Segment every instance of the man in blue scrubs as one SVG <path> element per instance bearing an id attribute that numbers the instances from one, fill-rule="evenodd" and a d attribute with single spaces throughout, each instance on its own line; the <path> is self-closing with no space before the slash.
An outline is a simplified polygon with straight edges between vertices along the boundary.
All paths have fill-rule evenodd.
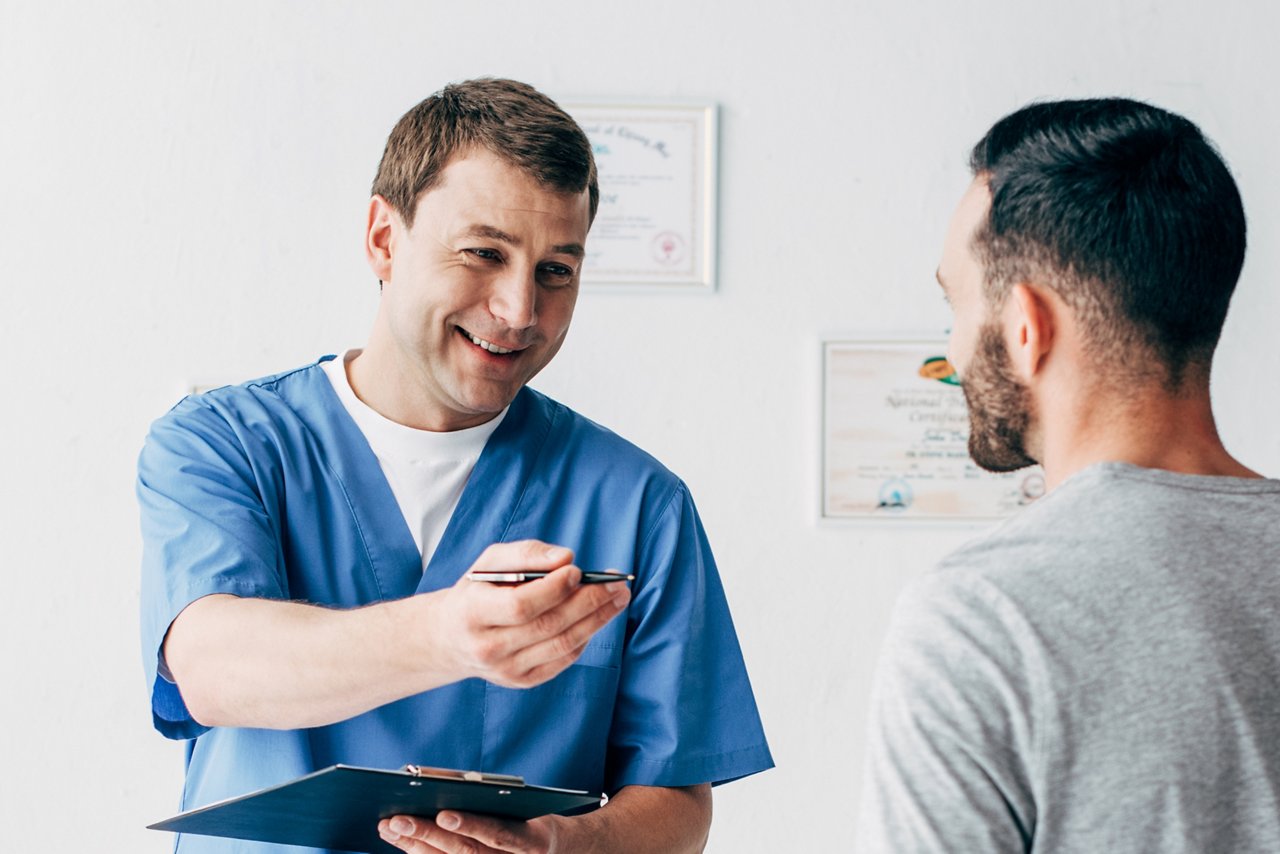
<path id="1" fill-rule="evenodd" d="M 142 635 L 155 726 L 167 737 L 188 740 L 184 810 L 272 785 L 335 763 L 391 768 L 410 763 L 523 775 L 530 783 L 607 792 L 608 805 L 586 816 L 506 822 L 453 812 L 381 822 L 382 838 L 406 851 L 697 851 L 706 843 L 713 786 L 772 766 L 712 553 L 685 484 L 645 453 L 525 385 L 557 352 L 569 327 L 598 191 L 590 144 L 578 126 L 544 95 L 514 81 L 478 80 L 448 87 L 411 110 L 393 129 L 374 184 L 364 250 L 383 291 L 368 346 L 285 373 L 187 398 L 154 424 L 140 459 L 138 484 L 144 539 Z M 182 835 L 180 852 L 268 852 L 274 845 Z M 472 569 L 552 571 L 547 577 L 518 586 L 483 585 L 464 577 Z M 635 573 L 634 583 L 582 584 L 578 567 Z"/>

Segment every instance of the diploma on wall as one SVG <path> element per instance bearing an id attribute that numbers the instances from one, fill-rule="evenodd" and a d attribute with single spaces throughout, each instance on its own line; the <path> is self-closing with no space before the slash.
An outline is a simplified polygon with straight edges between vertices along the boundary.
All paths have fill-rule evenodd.
<path id="1" fill-rule="evenodd" d="M 581 102 L 565 105 L 590 139 L 598 172 L 600 203 L 587 246 L 581 281 L 588 286 L 713 290 L 715 273 L 717 111 L 713 104 L 648 104 Z"/>
<path id="2" fill-rule="evenodd" d="M 410 766 L 403 770 L 384 770 L 336 765 L 279 785 L 192 810 L 151 825 L 149 829 L 359 852 L 391 852 L 399 850 L 381 840 L 377 830 L 379 820 L 401 814 L 431 818 L 438 812 L 448 809 L 522 820 L 555 813 L 569 813 L 601 805 L 601 796 L 579 791 L 527 785 L 520 777 Z"/>
<path id="3" fill-rule="evenodd" d="M 1002 475 L 983 471 L 970 459 L 968 447 L 969 419 L 965 398 L 954 370 L 945 358 L 946 342 L 941 339 L 864 339 L 824 343 L 823 517 L 830 519 L 990 519 L 1006 516 L 1033 502 L 1046 491 L 1043 472 L 1038 466 Z"/>

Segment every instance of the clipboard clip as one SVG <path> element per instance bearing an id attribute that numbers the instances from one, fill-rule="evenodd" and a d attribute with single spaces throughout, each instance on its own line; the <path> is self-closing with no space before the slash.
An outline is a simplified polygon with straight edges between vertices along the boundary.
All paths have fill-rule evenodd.
<path id="1" fill-rule="evenodd" d="M 464 771 L 452 769 L 407 764 L 403 770 L 411 776 L 452 780 L 460 780 L 512 787 L 525 787 L 525 782 L 523 777 L 516 775 L 510 775 L 487 773 L 476 771 Z"/>

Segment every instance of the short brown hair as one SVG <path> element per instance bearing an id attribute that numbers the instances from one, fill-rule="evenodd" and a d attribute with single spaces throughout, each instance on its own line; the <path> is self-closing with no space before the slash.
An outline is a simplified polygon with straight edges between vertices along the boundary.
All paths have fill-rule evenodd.
<path id="1" fill-rule="evenodd" d="M 590 222 L 596 214 L 599 196 L 597 175 L 590 142 L 578 124 L 553 101 L 527 84 L 507 79 L 482 78 L 448 85 L 409 110 L 391 130 L 371 191 L 385 198 L 408 226 L 412 226 L 417 202 L 422 193 L 432 188 L 454 156 L 478 145 L 484 148 L 556 191 L 574 193 L 589 190 Z"/>
<path id="2" fill-rule="evenodd" d="M 986 221 L 975 231 L 974 249 L 985 268 L 988 299 L 998 306 L 1015 282 L 1036 279 L 1050 286 L 1082 317 L 1095 355 L 1106 361 L 1110 370 L 1133 374 L 1163 372 L 1168 389 L 1181 387 L 1184 374 L 1205 383 L 1245 256 L 1246 223 L 1239 191 L 1221 155 L 1192 121 L 1152 105 L 1122 97 L 1034 103 L 1000 119 L 974 148 L 970 160 L 975 175 L 988 181 L 993 201 Z"/>

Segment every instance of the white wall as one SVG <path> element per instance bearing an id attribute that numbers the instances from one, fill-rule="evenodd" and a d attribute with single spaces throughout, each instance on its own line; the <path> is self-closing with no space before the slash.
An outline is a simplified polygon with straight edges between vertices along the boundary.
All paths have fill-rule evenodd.
<path id="1" fill-rule="evenodd" d="M 4 850 L 166 851 L 169 839 L 141 828 L 176 808 L 181 750 L 151 732 L 136 637 L 139 550 L 132 467 L 146 428 L 191 381 L 238 379 L 286 368 L 362 340 L 377 297 L 360 249 L 362 209 L 386 133 L 403 110 L 447 81 L 486 74 L 523 78 L 555 96 L 694 97 L 721 103 L 720 291 L 711 297 L 584 294 L 568 346 L 535 384 L 656 453 L 692 485 L 717 552 L 779 769 L 719 789 L 712 852 L 843 848 L 857 786 L 868 679 L 888 608 L 900 586 L 972 532 L 963 528 L 817 525 L 820 340 L 829 333 L 943 330 L 948 317 L 932 279 L 944 223 L 966 182 L 965 152 L 993 120 L 1033 98 L 1114 94 L 1142 97 L 1190 115 L 1220 144 L 1242 187 L 1254 240 L 1214 374 L 1222 431 L 1231 450 L 1262 471 L 1280 476 L 1280 352 L 1277 348 L 1280 200 L 1273 3 L 1121 2 L 734 2 L 408 2 L 0 3 L 0 328 L 6 348 L 0 433 L 7 455 L 1 510 L 7 595 L 1 597 L 0 812 Z"/>

